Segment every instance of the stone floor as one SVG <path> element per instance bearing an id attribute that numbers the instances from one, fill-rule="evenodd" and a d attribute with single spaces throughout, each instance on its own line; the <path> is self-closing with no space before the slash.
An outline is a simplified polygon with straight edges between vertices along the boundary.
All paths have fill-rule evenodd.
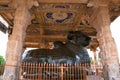
<path id="1" fill-rule="evenodd" d="M 3 76 L 0 76 L 0 80 L 3 80 Z"/>
<path id="2" fill-rule="evenodd" d="M 100 76 L 90 75 L 91 76 L 87 76 L 87 80 L 103 80 L 105 79 Z"/>

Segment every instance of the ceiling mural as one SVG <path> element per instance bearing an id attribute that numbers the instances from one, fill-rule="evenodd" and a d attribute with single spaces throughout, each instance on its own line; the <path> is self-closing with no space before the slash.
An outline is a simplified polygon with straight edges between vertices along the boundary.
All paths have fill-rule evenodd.
<path id="1" fill-rule="evenodd" d="M 49 23 L 53 23 L 56 24 L 54 23 L 61 24 L 69 24 L 67 23 L 71 24 L 75 22 L 74 21 L 75 14 L 71 12 L 53 12 L 55 13 L 51 12 L 47 12 L 45 15 L 45 19 L 46 23 L 51 24 Z"/>
<path id="2" fill-rule="evenodd" d="M 85 3 L 84 5 L 82 4 L 39 4 L 41 5 L 36 8 L 38 9 L 32 9 L 36 11 L 33 11 L 33 13 L 37 11 L 38 12 L 35 16 L 37 17 L 37 21 L 42 24 L 48 24 L 46 25 L 53 24 L 59 24 L 72 25 L 77 23 L 75 22 L 78 22 L 77 18 L 78 20 L 78 17 L 80 22 L 81 16 L 81 14 L 85 14 L 85 11 L 84 13 L 83 8 L 87 8 L 86 7 Z M 38 15 L 39 12 L 39 17 Z"/>

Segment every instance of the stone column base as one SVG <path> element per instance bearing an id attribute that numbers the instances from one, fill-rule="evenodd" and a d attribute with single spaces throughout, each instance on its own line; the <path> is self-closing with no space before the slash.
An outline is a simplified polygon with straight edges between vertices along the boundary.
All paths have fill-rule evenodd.
<path id="1" fill-rule="evenodd" d="M 17 80 L 17 74 L 18 76 L 17 67 L 15 66 L 5 66 L 5 72 L 4 70 L 3 80 Z"/>
<path id="2" fill-rule="evenodd" d="M 100 76 L 92 75 L 89 76 L 88 75 L 86 80 L 103 80 L 105 79 Z"/>
<path id="3" fill-rule="evenodd" d="M 111 79 L 113 80 L 120 80 L 120 77 L 115 77 L 113 78 Z"/>

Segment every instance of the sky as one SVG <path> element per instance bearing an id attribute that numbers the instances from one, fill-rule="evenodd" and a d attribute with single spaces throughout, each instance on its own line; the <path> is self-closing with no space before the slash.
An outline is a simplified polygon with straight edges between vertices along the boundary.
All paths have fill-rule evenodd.
<path id="1" fill-rule="evenodd" d="M 6 54 L 6 48 L 8 40 L 8 34 L 7 33 L 5 34 L 0 31 L 0 55 L 4 57 L 5 59 L 5 54 L 6 56 L 5 52 Z M 6 25 L 7 27 L 8 25 L 0 15 L 0 21 Z"/>
<path id="2" fill-rule="evenodd" d="M 119 29 L 120 25 L 120 15 L 115 21 L 111 23 L 110 27 L 111 29 L 112 35 L 116 43 L 119 56 L 119 62 L 120 60 L 120 27 Z M 5 34 L 0 31 L 0 55 L 2 55 L 5 59 L 5 54 L 6 56 L 5 52 L 6 54 L 6 48 L 8 40 L 8 34 Z M 2 21 L 5 25 L 9 26 L 8 25 L 0 16 L 0 21 Z M 91 57 L 93 57 L 93 53 L 90 51 L 89 50 L 90 56 Z"/>
<path id="3" fill-rule="evenodd" d="M 113 22 L 112 22 L 110 27 L 111 29 L 112 35 L 115 41 L 117 47 L 119 58 L 119 63 L 120 61 L 120 16 Z"/>

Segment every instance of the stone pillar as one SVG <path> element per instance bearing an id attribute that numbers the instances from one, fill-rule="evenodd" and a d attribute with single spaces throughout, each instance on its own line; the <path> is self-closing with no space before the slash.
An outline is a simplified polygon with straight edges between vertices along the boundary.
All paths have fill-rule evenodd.
<path id="1" fill-rule="evenodd" d="M 100 48 L 103 54 L 102 59 L 104 63 L 103 62 L 104 70 L 103 69 L 104 79 L 107 80 L 120 80 L 118 77 L 120 77 L 119 69 L 118 54 L 116 46 L 113 38 L 112 37 L 110 29 L 110 20 L 108 6 L 106 5 L 100 5 L 98 9 L 99 9 L 99 13 L 98 11 L 96 18 L 95 23 L 94 22 L 92 23 L 96 24 L 97 27 L 96 28 L 98 33 L 97 34 L 97 38 L 99 42 L 100 46 Z"/>
<path id="2" fill-rule="evenodd" d="M 25 5 L 21 3 L 21 6 L 20 4 L 16 7 L 18 7 L 16 10 L 14 20 L 14 25 L 12 34 L 9 39 L 7 46 L 6 57 L 6 62 L 4 76 L 4 80 L 18 80 L 18 71 L 19 73 L 18 69 L 18 65 L 21 59 L 21 56 L 23 51 L 23 47 L 25 35 L 25 32 L 27 27 L 30 23 L 31 19 L 31 16 L 29 12 L 27 6 L 26 8 L 26 3 Z M 25 4 L 25 1 L 24 2 Z"/>

